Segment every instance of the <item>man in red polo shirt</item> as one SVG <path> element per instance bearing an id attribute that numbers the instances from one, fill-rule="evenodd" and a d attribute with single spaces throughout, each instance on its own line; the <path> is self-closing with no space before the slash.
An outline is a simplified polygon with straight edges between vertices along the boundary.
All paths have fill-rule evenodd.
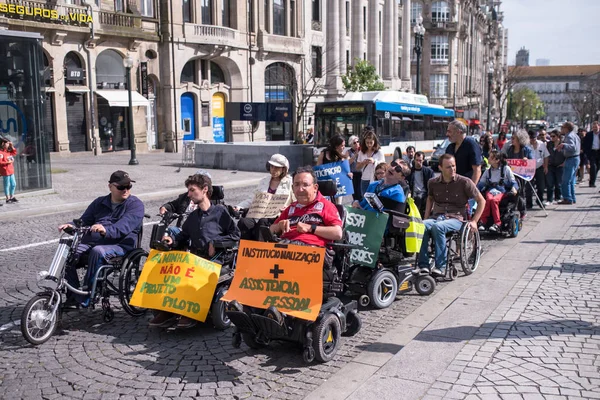
<path id="1" fill-rule="evenodd" d="M 311 167 L 299 167 L 294 174 L 293 183 L 293 191 L 297 200 L 282 212 L 270 228 L 271 232 L 277 235 L 293 244 L 300 244 L 323 247 L 328 243 L 342 238 L 342 222 L 336 207 L 319 193 L 316 177 Z"/>

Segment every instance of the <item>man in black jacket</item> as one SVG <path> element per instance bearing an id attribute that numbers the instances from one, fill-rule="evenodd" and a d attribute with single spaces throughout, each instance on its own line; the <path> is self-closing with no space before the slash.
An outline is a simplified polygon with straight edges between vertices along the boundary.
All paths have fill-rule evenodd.
<path id="1" fill-rule="evenodd" d="M 415 154 L 414 161 L 408 181 L 411 193 L 416 205 L 422 217 L 425 211 L 426 202 L 428 194 L 428 181 L 434 177 L 434 171 L 429 167 L 423 165 L 425 156 L 423 152 L 420 151 Z"/>
<path id="2" fill-rule="evenodd" d="M 586 134 L 582 142 L 583 153 L 586 155 L 590 163 L 589 180 L 589 187 L 597 187 L 595 185 L 597 174 L 600 168 L 600 126 L 598 121 L 594 121 L 592 125 L 592 130 Z"/>

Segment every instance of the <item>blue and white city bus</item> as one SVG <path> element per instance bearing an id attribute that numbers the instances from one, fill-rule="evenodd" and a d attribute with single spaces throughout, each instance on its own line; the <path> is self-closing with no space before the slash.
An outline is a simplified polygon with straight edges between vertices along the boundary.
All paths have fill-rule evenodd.
<path id="1" fill-rule="evenodd" d="M 374 92 L 347 93 L 342 100 L 319 103 L 316 104 L 315 117 L 315 147 L 325 147 L 333 134 L 341 134 L 347 139 L 352 135 L 360 136 L 364 127 L 370 125 L 374 127 L 382 146 L 383 151 L 387 161 L 398 158 L 403 154 L 408 146 L 412 146 L 428 155 L 432 153 L 436 147 L 444 141 L 448 123 L 454 119 L 454 111 L 438 105 L 429 104 L 427 96 L 395 91 L 378 91 Z"/>

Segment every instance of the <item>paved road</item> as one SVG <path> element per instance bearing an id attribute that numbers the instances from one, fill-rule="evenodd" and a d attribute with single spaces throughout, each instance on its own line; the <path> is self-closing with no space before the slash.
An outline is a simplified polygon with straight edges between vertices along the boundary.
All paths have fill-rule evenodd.
<path id="1" fill-rule="evenodd" d="M 0 398 L 57 399 L 70 398 L 105 399 L 124 398 L 195 398 L 199 397 L 236 399 L 248 397 L 298 399 L 309 393 L 358 354 L 428 299 L 414 294 L 404 295 L 389 308 L 362 313 L 363 330 L 355 337 L 345 341 L 335 360 L 325 365 L 304 366 L 300 349 L 288 344 L 276 344 L 257 353 L 244 345 L 238 350 L 230 345 L 231 331 L 220 332 L 207 325 L 189 331 L 171 333 L 147 327 L 148 315 L 135 320 L 117 307 L 115 319 L 110 323 L 103 323 L 100 310 L 84 310 L 67 314 L 63 319 L 62 332 L 40 347 L 32 347 L 25 342 L 16 323 L 19 319 L 24 305 L 36 290 L 35 274 L 50 262 L 56 243 L 42 243 L 56 239 L 56 225 L 79 215 L 71 213 L 37 217 L 18 222 L 3 222 L 4 239 L 0 245 L 1 262 L 0 278 Z M 244 188 L 226 191 L 227 199 L 234 204 L 246 195 Z M 162 201 L 146 203 L 147 211 L 156 210 Z M 119 305 L 115 298 L 113 305 Z M 29 245 L 20 249 L 12 248 Z"/>

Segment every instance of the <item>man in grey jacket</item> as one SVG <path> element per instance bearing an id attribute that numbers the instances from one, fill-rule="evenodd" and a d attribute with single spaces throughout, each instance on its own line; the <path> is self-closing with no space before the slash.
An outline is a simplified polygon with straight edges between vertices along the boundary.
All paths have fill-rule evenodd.
<path id="1" fill-rule="evenodd" d="M 562 184 L 561 183 L 563 200 L 557 203 L 560 204 L 567 205 L 576 204 L 575 189 L 576 172 L 580 162 L 580 156 L 581 142 L 575 130 L 574 124 L 571 122 L 565 122 L 561 128 L 561 134 L 565 134 L 563 142 L 556 147 L 556 151 L 562 151 L 565 157 Z"/>

